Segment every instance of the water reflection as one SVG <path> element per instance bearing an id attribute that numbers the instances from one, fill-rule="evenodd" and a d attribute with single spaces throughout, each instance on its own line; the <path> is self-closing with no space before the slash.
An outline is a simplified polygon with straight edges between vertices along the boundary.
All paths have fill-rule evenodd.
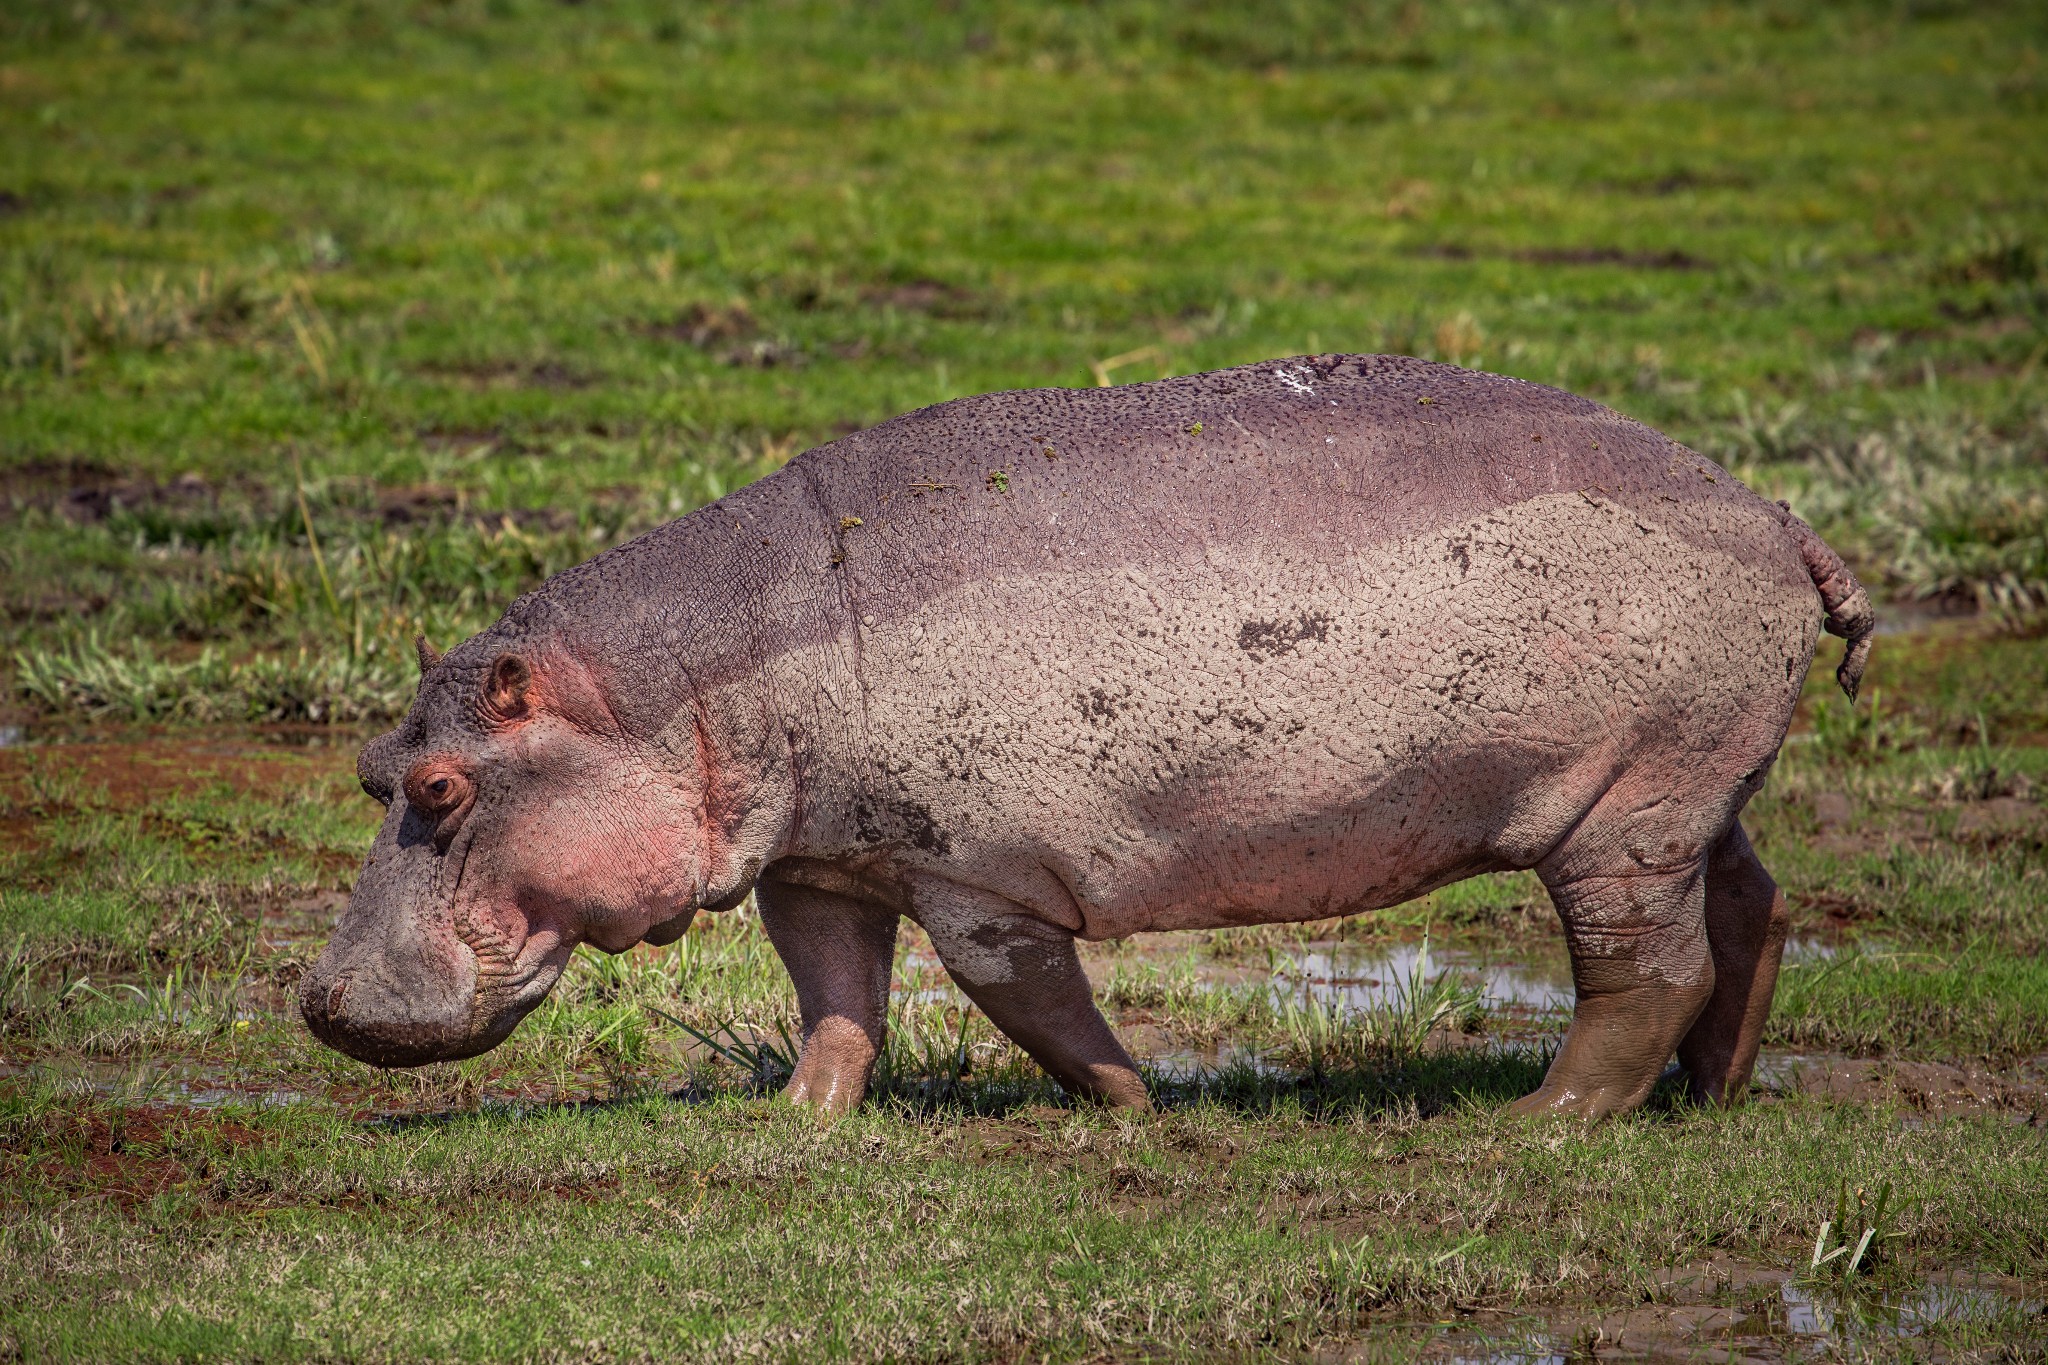
<path id="1" fill-rule="evenodd" d="M 1416 943 L 1358 949 L 1342 945 L 1315 945 L 1289 958 L 1273 985 L 1275 1003 L 1312 1001 L 1354 1012 L 1400 1004 L 1419 986 L 1445 970 L 1480 986 L 1488 1006 L 1536 1011 L 1569 1010 L 1574 998 L 1568 970 L 1559 965 L 1548 970 L 1523 963 L 1501 962 L 1460 950 Z"/>
<path id="2" fill-rule="evenodd" d="M 1909 1340 L 1937 1331 L 1972 1331 L 2009 1345 L 2039 1345 L 2041 1304 L 1976 1278 L 1957 1275 L 1933 1275 L 1908 1291 L 1887 1294 L 1866 1289 L 1831 1289 L 1800 1283 L 1783 1273 L 1756 1269 L 1739 1277 L 1767 1295 L 1725 1307 L 1649 1306 L 1589 1318 L 1546 1317 L 1493 1332 L 1450 1327 L 1424 1346 L 1423 1358 L 1469 1365 L 1557 1365 L 1589 1354 L 1605 1359 L 1619 1347 L 1634 1357 L 1722 1359 L 1745 1355 L 1834 1357 L 1844 1352 L 1860 1356 L 1885 1343 Z M 1371 1359 L 1370 1351 L 1340 1358 Z"/>
<path id="3" fill-rule="evenodd" d="M 1816 1289 L 1789 1280 L 1780 1286 L 1784 1328 L 1795 1335 L 1851 1344 L 1864 1337 L 1899 1338 L 1919 1336 L 1937 1326 L 1971 1325 L 1986 1326 L 2017 1317 L 2038 1315 L 2042 1305 L 2013 1297 L 1982 1285 L 1950 1279 L 1931 1279 L 1904 1295 L 1888 1296 Z"/>
<path id="4" fill-rule="evenodd" d="M 123 1063 L 86 1059 L 68 1059 L 61 1065 L 0 1063 L 0 1078 L 52 1083 L 65 1090 L 87 1093 L 123 1104 L 169 1104 L 204 1109 L 233 1105 L 276 1107 L 308 1103 L 307 1093 L 283 1087 L 236 1085 L 239 1073 L 230 1068 L 189 1063 Z"/>

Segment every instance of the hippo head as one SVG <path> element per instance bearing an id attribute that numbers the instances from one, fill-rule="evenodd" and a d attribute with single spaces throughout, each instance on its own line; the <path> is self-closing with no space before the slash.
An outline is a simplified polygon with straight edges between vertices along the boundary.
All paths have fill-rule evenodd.
<path id="1" fill-rule="evenodd" d="M 709 895 L 702 775 L 692 752 L 682 761 L 660 745 L 626 735 L 597 676 L 569 650 L 551 647 L 505 649 L 479 637 L 440 660 L 421 642 L 421 690 L 400 727 L 365 746 L 357 766 L 364 789 L 388 810 L 333 938 L 301 983 L 302 1014 L 317 1038 L 352 1057 L 383 1066 L 409 1066 L 473 1056 L 495 1046 L 546 996 L 580 941 L 616 953 L 643 941 L 673 942 Z"/>

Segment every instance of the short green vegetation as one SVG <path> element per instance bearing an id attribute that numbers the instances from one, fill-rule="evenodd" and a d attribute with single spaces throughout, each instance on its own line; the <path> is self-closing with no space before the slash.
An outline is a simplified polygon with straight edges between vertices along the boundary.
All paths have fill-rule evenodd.
<path id="1" fill-rule="evenodd" d="M 0 12 L 0 1359 L 1097 1359 L 1594 1351 L 1630 1304 L 1632 1339 L 1890 1357 L 2029 1358 L 2048 1348 L 2048 619 L 2048 23 L 2031 4 L 1152 3 L 717 6 L 633 0 L 19 2 Z M 1098 994 L 1153 1073 L 1156 1117 L 1075 1108 L 955 993 L 915 933 L 905 935 L 890 1049 L 869 1105 L 828 1125 L 774 1102 L 795 1015 L 786 976 L 746 913 L 706 919 L 671 948 L 583 958 L 508 1045 L 465 1064 L 381 1074 L 316 1048 L 298 1024 L 292 989 L 340 906 L 376 817 L 350 772 L 355 745 L 410 697 L 414 632 L 449 645 L 546 575 L 757 477 L 805 446 L 918 405 L 992 388 L 1125 382 L 1310 350 L 1419 353 L 1565 386 L 1659 425 L 1801 511 L 1889 604 L 1861 704 L 1846 706 L 1818 667 L 1790 744 L 1746 820 L 1792 903 L 1796 934 L 1754 1103 L 1701 1112 L 1667 1083 L 1642 1114 L 1592 1130 L 1511 1124 L 1499 1109 L 1538 1078 L 1570 1000 L 1547 902 L 1526 875 L 1470 881 L 1377 917 L 1091 948 Z M 1489 967 L 1555 985 L 1510 1001 Z M 1702 1302 L 1737 1325 L 1679 1333 Z"/>
<path id="2" fill-rule="evenodd" d="M 404 704 L 411 634 L 446 642 L 482 627 L 521 586 L 747 481 L 804 446 L 918 405 L 997 387 L 1125 381 L 1315 350 L 1397 350 L 1571 387 L 1654 422 L 1789 498 L 1883 590 L 2021 615 L 2048 598 L 2048 477 L 2041 456 L 2048 304 L 2048 31 L 2030 4 L 1565 5 L 1344 3 L 865 6 L 450 0 L 301 7 L 264 0 L 105 4 L 25 0 L 0 14 L 0 499 L 7 503 L 0 650 L 16 691 L 37 707 L 131 718 L 379 719 Z"/>

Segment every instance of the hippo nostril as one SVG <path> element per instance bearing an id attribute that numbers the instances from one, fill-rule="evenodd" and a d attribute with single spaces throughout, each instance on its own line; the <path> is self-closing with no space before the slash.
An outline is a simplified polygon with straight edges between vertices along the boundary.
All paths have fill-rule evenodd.
<path id="1" fill-rule="evenodd" d="M 345 996 L 351 981 L 350 977 L 344 976 L 337 980 L 327 993 L 325 1004 L 325 1013 L 330 1020 L 340 1017 Z"/>

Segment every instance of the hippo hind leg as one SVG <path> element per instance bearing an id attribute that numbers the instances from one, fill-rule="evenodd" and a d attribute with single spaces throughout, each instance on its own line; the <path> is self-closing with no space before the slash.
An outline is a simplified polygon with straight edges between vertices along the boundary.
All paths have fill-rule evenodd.
<path id="1" fill-rule="evenodd" d="M 1673 871 L 1633 871 L 1548 883 L 1565 929 L 1576 995 L 1573 1021 L 1540 1087 L 1511 1106 L 1524 1115 L 1563 1115 L 1595 1120 L 1633 1109 L 1647 1097 L 1673 1053 L 1712 995 L 1714 975 L 1705 926 L 1706 880 L 1702 866 Z"/>
<path id="2" fill-rule="evenodd" d="M 1695 1098 L 1707 1103 L 1736 1103 L 1747 1091 L 1771 1004 L 1788 930 L 1784 896 L 1758 859 L 1741 825 L 1737 822 L 1714 849 L 1707 863 L 1705 913 L 1714 971 L 1714 992 L 1677 1050 Z"/>
<path id="3" fill-rule="evenodd" d="M 1515 1112 L 1599 1119 L 1641 1104 L 1716 995 L 1717 954 L 1712 949 L 1708 910 L 1717 868 L 1725 879 L 1732 864 L 1717 857 L 1753 782 L 1697 765 L 1686 782 L 1673 783 L 1670 764 L 1643 763 L 1612 786 L 1557 847 L 1536 865 L 1563 922 L 1577 998 L 1572 1023 L 1539 1089 L 1514 1104 Z M 1728 1031 L 1712 1023 L 1698 1036 L 1720 1038 Z"/>

